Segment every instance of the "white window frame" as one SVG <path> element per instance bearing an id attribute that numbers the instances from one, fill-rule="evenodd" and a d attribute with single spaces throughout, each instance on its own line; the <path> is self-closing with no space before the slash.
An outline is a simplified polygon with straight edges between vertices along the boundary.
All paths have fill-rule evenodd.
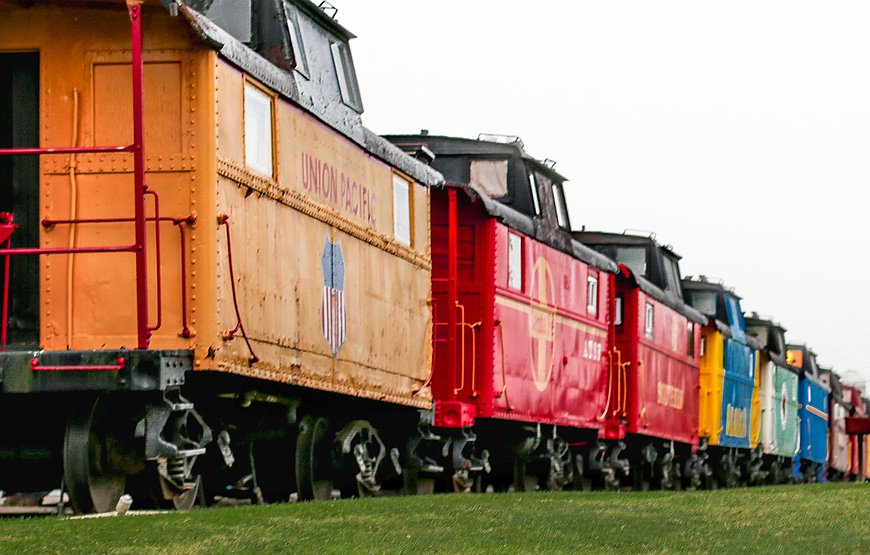
<path id="1" fill-rule="evenodd" d="M 529 172 L 529 180 L 534 212 L 535 215 L 540 215 L 541 211 L 539 195 L 538 190 L 538 186 L 536 174 L 533 172 Z"/>
<path id="2" fill-rule="evenodd" d="M 287 13 L 287 25 L 295 62 L 295 70 L 308 80 L 310 77 L 307 56 L 304 49 L 304 41 L 302 35 L 302 30 L 299 24 L 297 15 L 295 11 L 295 7 L 290 6 L 288 2 L 285 0 L 285 9 Z"/>
<path id="3" fill-rule="evenodd" d="M 568 230 L 570 229 L 570 225 L 569 216 L 567 210 L 566 200 L 560 183 L 552 183 L 552 191 L 557 218 L 557 222 L 560 228 Z"/>
<path id="4" fill-rule="evenodd" d="M 393 212 L 394 234 L 396 241 L 406 246 L 410 247 L 412 243 L 412 216 L 411 218 L 412 206 L 411 198 L 412 192 L 412 182 L 398 174 L 393 173 Z"/>
<path id="5" fill-rule="evenodd" d="M 252 82 L 245 80 L 244 85 L 244 105 L 243 109 L 244 125 L 244 146 L 245 166 L 261 174 L 273 179 L 275 173 L 274 140 L 274 98 Z"/>
<path id="6" fill-rule="evenodd" d="M 335 42 L 331 44 L 332 56 L 341 94 L 342 100 L 349 107 L 360 113 L 363 111 L 362 101 L 351 53 L 348 45 L 341 42 Z"/>
<path id="7" fill-rule="evenodd" d="M 654 306 L 652 303 L 646 302 L 645 319 L 645 334 L 647 338 L 654 338 Z"/>
<path id="8" fill-rule="evenodd" d="M 624 314 L 624 302 L 623 297 L 617 296 L 614 300 L 614 325 L 619 326 L 623 324 Z"/>
<path id="9" fill-rule="evenodd" d="M 587 313 L 593 316 L 598 316 L 599 293 L 598 289 L 599 281 L 599 277 L 597 273 L 590 273 L 587 277 Z"/>
<path id="10" fill-rule="evenodd" d="M 522 237 L 513 233 L 508 233 L 508 286 L 512 289 L 522 291 L 523 285 L 522 273 L 523 265 L 523 258 L 522 254 L 523 248 L 523 244 Z"/>

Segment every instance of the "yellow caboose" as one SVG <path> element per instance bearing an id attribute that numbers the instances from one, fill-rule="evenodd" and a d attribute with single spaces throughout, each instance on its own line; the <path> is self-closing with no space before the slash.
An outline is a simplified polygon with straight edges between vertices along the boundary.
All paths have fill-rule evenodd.
<path id="1" fill-rule="evenodd" d="M 431 405 L 423 385 L 431 369 L 429 186 L 442 180 L 439 174 L 363 127 L 361 98 L 348 44 L 353 35 L 308 0 L 227 3 L 158 1 L 41 2 L 0 0 L 0 180 L 4 181 L 0 221 L 5 278 L 0 365 L 4 416 L 12 417 L 40 405 L 50 414 L 37 429 L 0 431 L 0 488 L 13 492 L 55 487 L 62 477 L 76 511 L 108 511 L 126 489 L 142 500 L 185 507 L 219 492 L 236 497 L 286 499 L 292 491 L 303 498 L 376 492 L 409 458 L 392 446 L 404 445 L 420 424 L 417 409 Z"/>

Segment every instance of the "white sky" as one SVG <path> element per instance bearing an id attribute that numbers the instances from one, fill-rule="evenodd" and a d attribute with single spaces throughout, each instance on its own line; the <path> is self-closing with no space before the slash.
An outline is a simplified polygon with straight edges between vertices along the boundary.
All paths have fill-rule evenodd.
<path id="1" fill-rule="evenodd" d="M 557 160 L 556 169 L 571 180 L 567 187 L 573 227 L 621 232 L 627 228 L 649 230 L 683 256 L 682 274 L 719 277 L 743 297 L 743 310 L 773 317 L 787 327 L 789 341 L 805 341 L 818 352 L 820 362 L 844 375 L 857 370 L 870 382 L 870 294 L 862 287 L 870 282 L 870 258 L 867 251 L 870 121 L 870 2 L 735 1 L 714 3 L 701 1 L 543 2 L 463 0 L 332 0 L 339 10 L 337 19 L 359 37 L 351 43 L 366 111 L 363 122 L 377 133 L 414 133 L 425 127 L 433 134 L 475 137 L 481 132 L 519 135 L 532 156 Z"/>

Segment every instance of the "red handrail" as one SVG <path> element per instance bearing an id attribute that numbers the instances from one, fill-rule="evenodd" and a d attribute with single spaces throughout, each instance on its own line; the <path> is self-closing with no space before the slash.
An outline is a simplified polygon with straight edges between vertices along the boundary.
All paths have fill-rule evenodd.
<path id="1" fill-rule="evenodd" d="M 5 349 L 6 331 L 8 322 L 7 305 L 8 301 L 9 255 L 33 255 L 134 252 L 136 261 L 137 349 L 148 349 L 152 331 L 159 326 L 162 315 L 158 306 L 158 325 L 152 328 L 148 323 L 148 303 L 145 195 L 150 193 L 144 181 L 145 167 L 144 142 L 144 95 L 143 84 L 144 72 L 142 42 L 142 11 L 141 0 L 126 0 L 128 15 L 130 22 L 131 50 L 133 143 L 128 145 L 84 147 L 14 148 L 0 149 L 0 156 L 25 155 L 42 155 L 90 153 L 132 153 L 134 160 L 134 208 L 135 244 L 128 246 L 11 249 L 11 238 L 6 243 L 6 248 L 0 248 L 0 255 L 6 256 L 6 275 L 4 279 L 3 320 L 0 332 L 0 350 Z M 158 290 L 158 304 L 161 299 Z"/>
<path id="2" fill-rule="evenodd" d="M 41 365 L 38 358 L 31 358 L 30 366 L 32 371 L 112 371 L 124 369 L 126 365 L 126 360 L 122 357 L 118 357 L 115 365 L 67 365 L 63 366 L 55 365 Z"/>
<path id="3" fill-rule="evenodd" d="M 122 146 L 84 147 L 41 148 L 10 148 L 0 149 L 0 156 L 5 155 L 30 155 L 53 154 L 101 153 L 115 153 L 134 152 L 136 145 L 124 145 Z"/>
<path id="4" fill-rule="evenodd" d="M 151 333 L 148 322 L 148 303 L 145 210 L 145 195 L 147 188 L 144 182 L 145 167 L 143 113 L 143 78 L 144 70 L 142 52 L 141 2 L 134 0 L 127 0 L 127 4 L 131 27 L 133 106 L 133 135 L 135 224 L 137 305 L 137 321 L 138 349 L 148 349 Z"/>

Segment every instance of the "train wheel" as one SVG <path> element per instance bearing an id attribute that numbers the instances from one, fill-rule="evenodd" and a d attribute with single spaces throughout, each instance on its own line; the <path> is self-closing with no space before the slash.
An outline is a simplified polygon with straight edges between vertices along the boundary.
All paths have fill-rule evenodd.
<path id="1" fill-rule="evenodd" d="M 672 463 L 672 471 L 674 478 L 672 487 L 673 491 L 682 491 L 682 476 L 681 465 L 676 461 Z"/>
<path id="2" fill-rule="evenodd" d="M 134 429 L 129 429 L 130 419 L 125 418 L 126 410 L 118 403 L 112 403 L 105 397 L 100 397 L 92 402 L 79 405 L 73 411 L 67 424 L 63 448 L 64 482 L 69 494 L 71 505 L 76 513 L 107 512 L 114 509 L 125 488 L 127 475 L 136 471 L 135 455 L 131 456 L 131 447 Z"/>
<path id="3" fill-rule="evenodd" d="M 636 466 L 636 470 L 634 478 L 635 480 L 635 488 L 639 491 L 646 492 L 650 490 L 652 481 L 651 472 L 647 464 L 641 463 Z"/>
<path id="4" fill-rule="evenodd" d="M 527 474 L 527 463 L 525 459 L 519 456 L 514 459 L 514 488 L 516 492 L 531 492 L 535 491 L 538 483 L 537 477 L 533 476 Z"/>
<path id="5" fill-rule="evenodd" d="M 572 479 L 572 489 L 579 491 L 592 491 L 592 481 L 586 470 L 585 459 L 582 453 L 575 453 L 572 462 L 574 469 Z"/>
<path id="6" fill-rule="evenodd" d="M 329 432 L 329 423 L 326 418 L 307 415 L 301 420 L 296 446 L 296 477 L 298 492 L 298 499 L 303 500 L 322 500 L 331 498 L 333 487 L 333 483 L 330 475 L 332 466 L 332 438 Z"/>
<path id="7" fill-rule="evenodd" d="M 768 482 L 774 485 L 782 483 L 782 473 L 779 461 L 774 461 L 771 465 L 768 475 Z"/>

